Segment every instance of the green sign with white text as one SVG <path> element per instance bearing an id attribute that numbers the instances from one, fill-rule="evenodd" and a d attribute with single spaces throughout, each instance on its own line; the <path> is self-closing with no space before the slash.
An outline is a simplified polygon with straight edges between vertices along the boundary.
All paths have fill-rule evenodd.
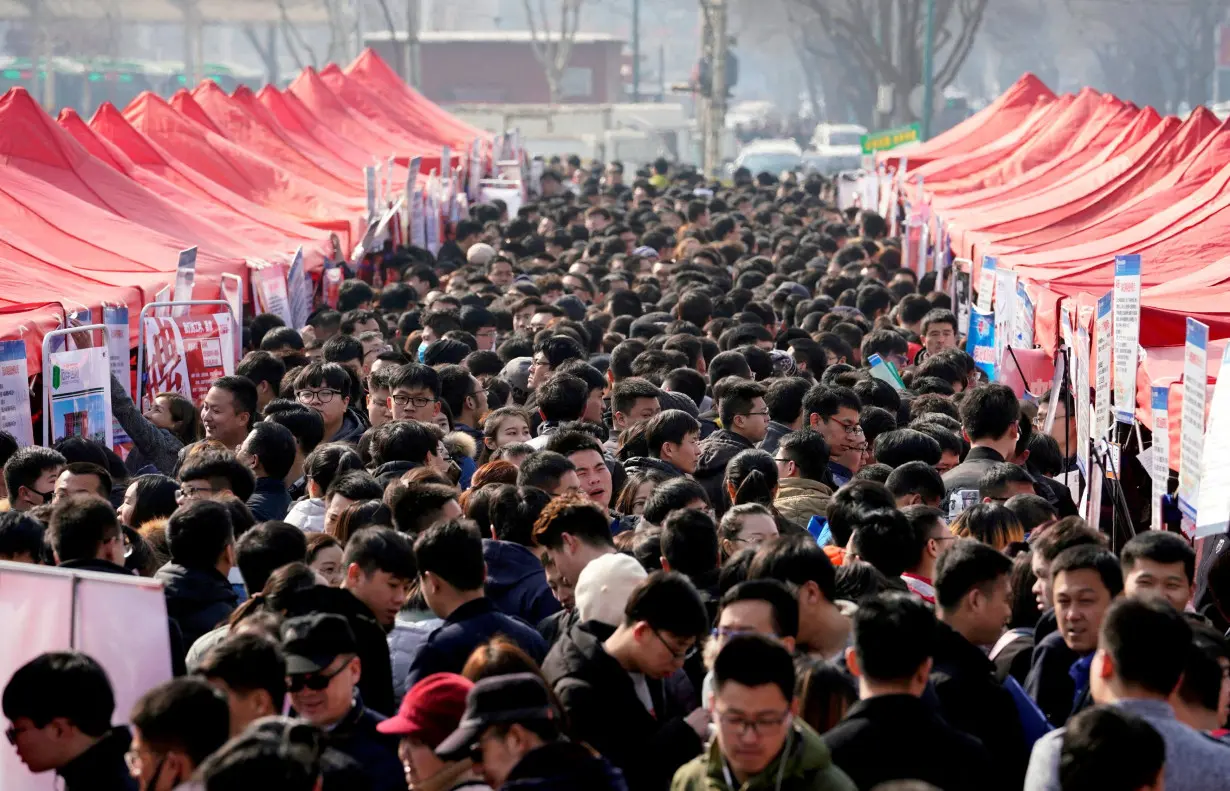
<path id="1" fill-rule="evenodd" d="M 872 154 L 879 151 L 890 150 L 908 144 L 922 141 L 921 125 L 917 122 L 907 126 L 868 134 L 861 136 L 860 141 L 864 154 Z"/>

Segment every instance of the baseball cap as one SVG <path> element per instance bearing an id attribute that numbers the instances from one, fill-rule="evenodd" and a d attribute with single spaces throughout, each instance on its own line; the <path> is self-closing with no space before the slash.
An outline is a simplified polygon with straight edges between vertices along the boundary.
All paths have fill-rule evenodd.
<path id="1" fill-rule="evenodd" d="M 635 588 L 647 578 L 648 574 L 638 561 L 630 556 L 619 553 L 614 553 L 599 557 L 587 564 L 580 574 L 574 591 L 578 616 L 581 621 L 595 620 L 616 628 L 623 623 L 627 602 Z"/>
<path id="2" fill-rule="evenodd" d="M 282 647 L 286 660 L 286 671 L 289 676 L 320 672 L 339 656 L 346 654 L 357 654 L 357 644 L 352 630 L 345 618 L 339 615 L 327 613 L 317 613 L 286 619 L 281 628 Z"/>
<path id="3" fill-rule="evenodd" d="M 649 259 L 656 260 L 660 257 L 658 252 L 655 248 L 648 246 L 640 246 L 633 250 L 633 255 Z"/>
<path id="4" fill-rule="evenodd" d="M 557 716 L 550 702 L 548 690 L 540 677 L 532 673 L 517 673 L 487 678 L 477 682 L 467 695 L 465 710 L 457 728 L 434 749 L 436 755 L 444 761 L 459 760 L 467 756 L 472 745 L 476 743 L 486 728 L 494 724 L 547 720 L 554 720 Z"/>
<path id="5" fill-rule="evenodd" d="M 518 357 L 509 361 L 500 373 L 499 378 L 505 381 L 512 387 L 523 391 L 528 389 L 528 380 L 532 361 L 532 357 Z"/>
<path id="6" fill-rule="evenodd" d="M 468 263 L 485 266 L 496 256 L 497 252 L 491 245 L 484 243 L 475 243 L 467 252 L 467 259 Z"/>
<path id="7" fill-rule="evenodd" d="M 467 696 L 475 683 L 454 673 L 434 673 L 420 680 L 407 693 L 396 715 L 376 725 L 379 733 L 413 737 L 433 750 L 455 729 L 465 713 Z"/>

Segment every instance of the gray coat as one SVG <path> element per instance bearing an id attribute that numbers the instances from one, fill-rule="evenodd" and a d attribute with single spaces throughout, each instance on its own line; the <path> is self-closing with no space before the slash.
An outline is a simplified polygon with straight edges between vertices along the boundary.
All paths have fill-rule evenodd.
<path id="1" fill-rule="evenodd" d="M 150 463 L 163 475 L 174 476 L 179 452 L 185 445 L 172 431 L 155 426 L 144 417 L 138 407 L 127 394 L 119 380 L 111 376 L 111 401 L 113 416 L 133 442 L 134 449 L 125 462 L 125 466 L 132 473 L 136 473 Z"/>

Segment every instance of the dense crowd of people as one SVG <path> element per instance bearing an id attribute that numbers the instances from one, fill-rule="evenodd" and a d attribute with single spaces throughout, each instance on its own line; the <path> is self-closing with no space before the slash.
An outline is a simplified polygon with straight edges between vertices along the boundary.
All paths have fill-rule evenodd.
<path id="1" fill-rule="evenodd" d="M 548 163 L 538 196 L 510 214 L 501 202 L 475 205 L 439 252 L 391 247 L 369 258 L 301 328 L 264 313 L 246 322 L 237 374 L 216 379 L 201 403 L 157 393 L 144 412 L 113 382 L 112 412 L 134 444 L 127 458 L 77 437 L 34 448 L 0 437 L 6 510 L 0 514 L 0 559 L 161 580 L 168 618 L 129 627 L 169 632 L 174 678 L 146 685 L 132 711 L 116 711 L 115 678 L 84 652 L 43 653 L 2 681 L 8 741 L 31 773 L 56 772 L 67 790 L 520 791 L 965 791 L 1195 791 L 1230 788 L 1230 562 L 1221 554 L 1200 565 L 1183 535 L 1146 527 L 1119 547 L 1079 516 L 1072 397 L 1063 393 L 1051 421 L 1006 385 L 986 382 L 965 350 L 948 294 L 907 268 L 882 216 L 835 208 L 825 180 L 737 173 L 732 187 L 660 163 L 631 175 L 618 161 L 588 169 L 572 160 Z M 873 357 L 902 376 L 872 375 Z"/>

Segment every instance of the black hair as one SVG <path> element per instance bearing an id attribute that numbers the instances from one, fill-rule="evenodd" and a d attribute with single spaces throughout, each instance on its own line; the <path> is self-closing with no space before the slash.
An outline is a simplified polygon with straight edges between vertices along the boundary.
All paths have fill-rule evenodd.
<path id="1" fill-rule="evenodd" d="M 112 476 L 105 468 L 94 463 L 81 461 L 71 461 L 62 472 L 68 472 L 77 476 L 84 476 L 91 475 L 97 477 L 100 484 L 94 493 L 105 499 L 110 497 L 113 486 Z"/>
<path id="2" fill-rule="evenodd" d="M 830 450 L 821 433 L 806 429 L 786 433 L 778 442 L 777 457 L 792 460 L 796 465 L 802 478 L 822 482 L 827 478 L 827 466 L 830 455 Z"/>
<path id="3" fill-rule="evenodd" d="M 31 446 L 20 449 L 10 456 L 4 466 L 4 476 L 6 488 L 11 502 L 19 495 L 19 489 L 23 486 L 32 490 L 38 479 L 46 472 L 66 465 L 67 461 L 61 453 L 48 448 L 37 446 Z"/>
<path id="4" fill-rule="evenodd" d="M 286 677 L 285 660 L 278 643 L 262 635 L 250 632 L 241 632 L 228 636 L 214 645 L 204 656 L 194 671 L 207 679 L 217 679 L 225 683 L 228 688 L 242 693 L 263 690 L 269 694 L 273 710 L 278 711 L 282 709 L 286 692 Z"/>
<path id="5" fill-rule="evenodd" d="M 724 351 L 714 356 L 710 361 L 707 368 L 711 385 L 715 386 L 726 378 L 733 377 L 744 379 L 750 379 L 752 372 L 746 357 L 738 351 Z"/>
<path id="6" fill-rule="evenodd" d="M 443 337 L 428 344 L 423 355 L 423 363 L 430 366 L 451 365 L 459 365 L 474 349 L 464 341 L 451 337 Z"/>
<path id="7" fill-rule="evenodd" d="M 631 364 L 639 354 L 645 351 L 647 347 L 645 343 L 638 339 L 629 339 L 618 343 L 612 350 L 610 354 L 610 363 L 609 370 L 618 382 L 632 377 Z"/>
<path id="8" fill-rule="evenodd" d="M 540 451 L 532 454 L 523 461 L 520 467 L 517 480 L 518 486 L 534 486 L 549 492 L 557 489 L 562 478 L 570 471 L 575 471 L 575 465 L 566 457 L 558 453 L 547 451 Z"/>
<path id="9" fill-rule="evenodd" d="M 67 651 L 43 653 L 18 668 L 6 684 L 0 706 L 6 719 L 11 722 L 21 718 L 29 718 L 37 728 L 44 728 L 54 719 L 64 717 L 87 736 L 97 739 L 110 732 L 115 705 L 114 693 L 106 672 L 97 661 L 84 653 Z"/>
<path id="10" fill-rule="evenodd" d="M 467 520 L 453 520 L 427 529 L 414 542 L 414 559 L 420 575 L 430 572 L 460 591 L 482 590 L 486 575 L 482 539 L 475 524 Z"/>
<path id="11" fill-rule="evenodd" d="M 275 394 L 280 392 L 282 380 L 286 372 L 286 367 L 283 361 L 267 351 L 255 351 L 249 353 L 240 361 L 235 370 L 237 374 L 251 381 L 255 385 L 259 385 L 262 381 L 268 383 L 271 392 Z M 297 338 L 299 334 L 288 328 L 279 328 L 275 331 L 287 330 Z M 302 349 L 302 341 L 300 341 L 299 349 Z M 272 348 L 278 348 L 284 344 L 280 344 Z M 270 339 L 268 334 L 266 340 Z"/>
<path id="12" fill-rule="evenodd" d="M 492 531 L 496 540 L 512 542 L 525 546 L 534 546 L 534 527 L 543 511 L 551 501 L 551 496 L 536 487 L 518 487 L 510 485 L 493 486 L 487 508 L 487 514 Z"/>
<path id="13" fill-rule="evenodd" d="M 963 428 L 971 441 L 986 439 L 996 440 L 1004 436 L 1012 426 L 1018 423 L 1020 414 L 1020 406 L 1015 394 L 1011 388 L 1001 384 L 986 384 L 965 392 L 959 408 Z"/>
<path id="14" fill-rule="evenodd" d="M 373 477 L 360 469 L 335 476 L 325 491 L 325 500 L 331 499 L 334 495 L 339 495 L 356 502 L 373 499 L 379 499 L 383 493 L 383 489 Z"/>
<path id="15" fill-rule="evenodd" d="M 400 532 L 413 537 L 421 533 L 423 527 L 435 521 L 448 503 L 457 499 L 458 493 L 455 488 L 443 484 L 415 481 L 409 483 L 395 484 L 385 496 L 392 515 L 393 526 Z"/>
<path id="16" fill-rule="evenodd" d="M 794 664 L 790 654 L 780 642 L 760 634 L 734 635 L 723 645 L 713 663 L 714 690 L 719 691 L 724 684 L 731 681 L 749 687 L 772 685 L 778 687 L 787 703 L 794 700 L 795 673 Z"/>
<path id="17" fill-rule="evenodd" d="M 234 536 L 230 509 L 221 503 L 209 500 L 200 500 L 186 503 L 168 518 L 166 530 L 167 541 L 172 561 L 189 569 L 214 569 L 223 551 L 234 542 Z"/>
<path id="18" fill-rule="evenodd" d="M 811 386 L 811 381 L 799 377 L 788 377 L 771 381 L 766 390 L 764 397 L 771 419 L 779 423 L 791 424 L 800 418 L 802 411 L 804 398 Z"/>
<path id="19" fill-rule="evenodd" d="M 268 477 L 280 482 L 285 479 L 294 464 L 297 448 L 294 435 L 284 426 L 274 422 L 262 421 L 253 426 L 243 445 L 245 451 L 258 459 L 260 465 Z"/>
<path id="20" fill-rule="evenodd" d="M 211 387 L 226 391 L 230 393 L 235 404 L 237 414 L 242 412 L 249 414 L 247 428 L 250 429 L 258 414 L 258 396 L 255 383 L 243 376 L 230 375 L 221 377 L 213 382 Z"/>
<path id="21" fill-rule="evenodd" d="M 1114 554 L 1098 545 L 1085 544 L 1072 547 L 1059 553 L 1051 563 L 1050 571 L 1052 580 L 1056 579 L 1059 573 L 1083 570 L 1093 570 L 1099 575 L 1111 598 L 1116 597 L 1123 589 L 1123 578 L 1119 563 Z"/>
<path id="22" fill-rule="evenodd" d="M 660 392 L 658 388 L 643 378 L 630 377 L 621 380 L 612 388 L 611 401 L 612 414 L 617 413 L 629 413 L 635 406 L 637 401 L 643 399 L 658 399 Z"/>
<path id="23" fill-rule="evenodd" d="M 689 509 L 680 509 L 670 513 L 662 524 L 661 551 L 670 568 L 695 580 L 716 570 L 719 564 L 719 551 L 716 525 L 711 517 L 705 512 Z"/>
<path id="24" fill-rule="evenodd" d="M 56 503 L 52 510 L 49 528 L 46 535 L 60 563 L 95 559 L 101 546 L 109 540 L 122 540 L 117 514 L 108 501 L 98 496 L 86 494 L 78 494 L 63 499 Z"/>
<path id="25" fill-rule="evenodd" d="M 1105 536 L 1089 526 L 1082 518 L 1074 516 L 1064 518 L 1040 533 L 1032 537 L 1032 550 L 1049 565 L 1062 552 L 1075 546 L 1090 545 L 1097 547 L 1103 547 L 1107 544 Z"/>
<path id="26" fill-rule="evenodd" d="M 584 414 L 590 391 L 589 385 L 582 378 L 566 373 L 556 373 L 540 385 L 537 392 L 537 403 L 544 419 L 557 422 L 579 420 Z"/>
<path id="27" fill-rule="evenodd" d="M 573 359 L 585 359 L 586 355 L 585 351 L 581 344 L 569 336 L 557 334 L 543 339 L 536 343 L 534 349 L 535 354 L 541 353 L 552 370 L 568 360 Z"/>
<path id="28" fill-rule="evenodd" d="M 738 452 L 730 461 L 725 469 L 724 482 L 735 489 L 732 505 L 758 503 L 768 506 L 772 504 L 778 481 L 778 472 L 772 456 L 765 451 L 757 449 L 749 449 Z"/>
<path id="29" fill-rule="evenodd" d="M 860 675 L 880 682 L 901 681 L 913 677 L 924 663 L 933 656 L 938 630 L 935 616 L 925 604 L 912 594 L 894 593 L 883 593 L 861 601 L 853 617 L 853 642 L 858 661 Z"/>
<path id="30" fill-rule="evenodd" d="M 12 510 L 0 513 L 0 559 L 10 559 L 26 553 L 36 562 L 42 557 L 44 547 L 46 527 L 42 523 L 25 513 Z"/>
<path id="31" fill-rule="evenodd" d="M 420 389 L 429 391 L 433 398 L 439 399 L 441 395 L 441 382 L 438 374 L 434 369 L 422 364 L 411 362 L 397 368 L 391 377 L 389 383 L 390 391 L 401 389 L 410 390 L 416 390 Z"/>
<path id="32" fill-rule="evenodd" d="M 804 419 L 804 425 L 810 425 L 812 415 L 817 415 L 823 420 L 828 420 L 835 416 L 841 408 L 849 408 L 859 413 L 863 407 L 860 400 L 853 390 L 845 387 L 822 384 L 817 384 L 807 391 L 803 401 Z"/>
<path id="33" fill-rule="evenodd" d="M 322 358 L 325 363 L 343 364 L 353 360 L 361 361 L 363 356 L 363 348 L 361 342 L 353 336 L 345 334 L 337 334 L 325 341 L 322 348 Z"/>
<path id="34" fill-rule="evenodd" d="M 268 521 L 256 525 L 245 532 L 235 541 L 237 562 L 246 588 L 251 592 L 261 591 L 273 571 L 291 562 L 303 562 L 306 555 L 306 539 L 302 530 L 283 521 Z"/>
<path id="35" fill-rule="evenodd" d="M 876 461 L 895 468 L 910 462 L 922 462 L 933 467 L 940 462 L 942 454 L 941 446 L 936 440 L 924 433 L 907 428 L 888 431 L 878 435 L 874 442 L 874 453 Z"/>
<path id="36" fill-rule="evenodd" d="M 958 322 L 956 316 L 952 311 L 942 308 L 935 308 L 927 313 L 921 320 L 920 335 L 925 337 L 930 327 L 935 324 L 946 323 L 952 327 L 954 334 L 957 332 Z"/>
<path id="37" fill-rule="evenodd" d="M 655 571 L 639 584 L 630 595 L 625 610 L 624 623 L 629 626 L 645 621 L 655 631 L 668 633 L 682 639 L 694 638 L 701 641 L 708 634 L 710 627 L 709 617 L 701 596 L 689 578 L 677 572 Z"/>
<path id="38" fill-rule="evenodd" d="M 844 547 L 859 524 L 862 514 L 878 509 L 892 509 L 896 507 L 896 502 L 893 496 L 883 484 L 871 481 L 853 481 L 835 491 L 829 503 L 826 514 L 834 542 L 838 547 Z"/>
<path id="39" fill-rule="evenodd" d="M 762 601 L 769 604 L 773 618 L 774 634 L 780 638 L 797 637 L 798 631 L 799 611 L 797 598 L 784 583 L 771 579 L 757 579 L 740 582 L 727 590 L 722 594 L 719 604 L 719 611 L 735 603 L 743 601 Z"/>
<path id="40" fill-rule="evenodd" d="M 988 545 L 971 539 L 958 539 L 940 555 L 936 565 L 935 587 L 937 604 L 945 611 L 956 608 L 972 588 L 978 587 L 986 593 L 1001 578 L 1008 576 L 1012 570 L 1012 559 Z"/>
<path id="41" fill-rule="evenodd" d="M 548 435 L 545 450 L 558 453 L 568 458 L 573 454 L 585 451 L 594 451 L 600 455 L 604 454 L 602 446 L 594 434 L 587 430 L 583 430 L 573 426 L 589 426 L 593 424 L 581 423 L 572 423 L 565 426 L 561 426 L 560 430 Z"/>
<path id="42" fill-rule="evenodd" d="M 340 285 L 338 290 L 337 311 L 344 313 L 359 308 L 362 304 L 372 302 L 375 295 L 371 286 L 362 280 L 352 279 L 346 279 Z"/>
<path id="43" fill-rule="evenodd" d="M 1178 690 L 1178 696 L 1186 703 L 1208 711 L 1218 711 L 1223 678 L 1222 661 L 1230 658 L 1230 653 L 1225 636 L 1217 629 L 1205 623 L 1194 621 L 1189 622 L 1193 632 L 1193 637 Z"/>
<path id="44" fill-rule="evenodd" d="M 980 499 L 989 498 L 996 501 L 1007 501 L 1007 487 L 1012 484 L 1024 484 L 1034 487 L 1034 479 L 1024 468 L 1016 464 L 1008 462 L 994 463 L 978 480 L 978 493 Z"/>
<path id="45" fill-rule="evenodd" d="M 862 514 L 851 539 L 851 547 L 855 555 L 873 566 L 888 577 L 897 577 L 913 566 L 915 558 L 915 545 L 912 531 L 904 514 L 895 509 L 878 509 Z"/>
<path id="46" fill-rule="evenodd" d="M 377 467 L 393 461 L 411 462 L 417 464 L 426 464 L 428 454 L 437 454 L 443 434 L 437 425 L 417 421 L 404 419 L 391 421 L 373 430 L 369 447 L 372 463 Z"/>
<path id="47" fill-rule="evenodd" d="M 664 443 L 669 442 L 680 445 L 689 434 L 700 434 L 701 428 L 699 421 L 683 410 L 668 409 L 652 417 L 646 424 L 646 438 L 649 448 L 650 454 L 655 457 L 660 457 L 661 449 Z"/>
<path id="48" fill-rule="evenodd" d="M 296 392 L 308 387 L 325 387 L 337 391 L 341 398 L 353 400 L 352 385 L 352 374 L 348 369 L 335 362 L 313 363 L 300 369 L 294 380 L 293 387 Z"/>
<path id="49" fill-rule="evenodd" d="M 306 456 L 314 451 L 324 439 L 325 427 L 323 417 L 316 410 L 297 404 L 269 413 L 268 407 L 264 422 L 281 425 L 289 430 L 299 449 Z"/>
<path id="50" fill-rule="evenodd" d="M 1099 637 L 1099 647 L 1113 660 L 1115 676 L 1124 683 L 1164 696 L 1169 696 L 1179 684 L 1192 640 L 1192 630 L 1184 616 L 1163 600 L 1127 597 L 1114 601 L 1103 619 Z"/>
<path id="51" fill-rule="evenodd" d="M 729 377 L 722 382 L 718 406 L 719 416 L 727 431 L 733 431 L 735 419 L 738 415 L 746 415 L 753 407 L 753 401 L 757 398 L 763 398 L 765 394 L 765 386 L 747 379 Z"/>
<path id="52" fill-rule="evenodd" d="M 175 749 L 187 755 L 194 765 L 198 765 L 223 745 L 229 738 L 230 712 L 227 698 L 201 678 L 181 677 L 160 684 L 145 692 L 133 707 L 130 721 L 140 732 L 142 741 L 156 753 L 165 753 Z"/>
<path id="53" fill-rule="evenodd" d="M 896 500 L 910 494 L 917 494 L 926 502 L 939 502 L 944 497 L 945 489 L 942 477 L 931 463 L 924 461 L 909 461 L 897 467 L 889 476 L 884 485 Z"/>
<path id="54" fill-rule="evenodd" d="M 663 388 L 669 392 L 678 393 L 686 396 L 698 407 L 704 399 L 707 385 L 706 377 L 694 369 L 688 368 L 676 368 L 668 373 L 663 380 Z"/>
<path id="55" fill-rule="evenodd" d="M 687 507 L 689 503 L 699 500 L 707 505 L 711 505 L 707 494 L 702 486 L 694 480 L 682 477 L 672 479 L 655 488 L 646 502 L 642 515 L 643 520 L 651 524 L 660 526 L 671 511 Z"/>
<path id="56" fill-rule="evenodd" d="M 1096 706 L 1072 716 L 1063 731 L 1058 763 L 1059 788 L 1063 791 L 1082 791 L 1093 788 L 1109 791 L 1129 791 L 1154 786 L 1163 771 L 1166 755 L 1165 742 L 1156 729 L 1146 721 L 1122 709 L 1109 706 Z"/>
<path id="57" fill-rule="evenodd" d="M 1189 585 L 1193 583 L 1195 574 L 1196 553 L 1189 543 L 1179 535 L 1158 530 L 1152 530 L 1137 534 L 1120 551 L 1120 563 L 1125 576 L 1129 573 L 1137 562 L 1142 559 L 1165 565 L 1181 563 Z"/>
<path id="58" fill-rule="evenodd" d="M 215 492 L 228 488 L 235 496 L 244 501 L 251 497 L 255 487 L 255 478 L 251 470 L 239 461 L 233 454 L 223 451 L 209 451 L 192 455 L 179 470 L 179 480 L 183 482 L 195 480 L 208 480 Z"/>
<path id="59" fill-rule="evenodd" d="M 346 545 L 343 558 L 343 566 L 348 569 L 352 564 L 357 565 L 364 575 L 369 576 L 379 571 L 385 572 L 394 577 L 406 580 L 414 580 L 418 573 L 414 548 L 409 537 L 389 527 L 370 526 L 360 529 L 351 535 Z"/>
<path id="60" fill-rule="evenodd" d="M 336 477 L 351 471 L 362 471 L 363 467 L 362 460 L 352 447 L 343 443 L 329 443 L 317 446 L 305 459 L 303 469 L 305 479 L 313 481 L 319 488 L 322 495 L 327 491 Z"/>
<path id="61" fill-rule="evenodd" d="M 908 343 L 902 335 L 890 329 L 875 329 L 863 337 L 860 347 L 860 355 L 865 365 L 873 354 L 878 354 L 887 361 L 888 355 L 895 354 L 905 356 L 908 352 Z"/>
<path id="62" fill-rule="evenodd" d="M 765 542 L 757 549 L 749 570 L 748 579 L 772 578 L 798 587 L 808 582 L 814 582 L 821 593 L 831 603 L 837 600 L 834 566 L 822 549 L 811 536 L 785 535 Z"/>
<path id="63" fill-rule="evenodd" d="M 583 495 L 577 494 L 566 494 L 553 499 L 542 508 L 533 525 L 533 543 L 549 550 L 558 550 L 563 544 L 563 534 L 568 533 L 583 543 L 596 547 L 615 547 L 610 531 L 610 518 L 600 507 Z"/>
<path id="64" fill-rule="evenodd" d="M 1016 515 L 1027 534 L 1042 524 L 1053 521 L 1057 518 L 1058 513 L 1055 507 L 1044 498 L 1035 494 L 1017 494 L 1008 499 L 1003 505 Z"/>

